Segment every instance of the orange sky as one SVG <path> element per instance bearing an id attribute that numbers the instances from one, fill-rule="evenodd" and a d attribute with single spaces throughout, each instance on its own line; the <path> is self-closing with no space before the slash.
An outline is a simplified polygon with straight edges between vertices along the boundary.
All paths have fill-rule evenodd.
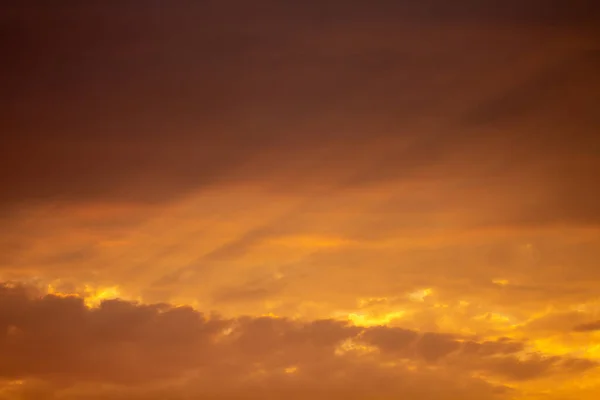
<path id="1" fill-rule="evenodd" d="M 600 185 L 600 35 L 594 22 L 600 7 L 584 1 L 396 1 L 246 2 L 239 0 L 125 2 L 16 2 L 1 6 L 0 121 L 0 182 L 0 400 L 155 400 L 232 399 L 588 400 L 600 398 Z"/>

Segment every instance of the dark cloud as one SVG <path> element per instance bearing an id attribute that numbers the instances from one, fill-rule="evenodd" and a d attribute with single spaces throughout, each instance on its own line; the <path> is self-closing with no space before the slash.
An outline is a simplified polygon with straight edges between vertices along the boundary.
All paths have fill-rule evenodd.
<path id="1" fill-rule="evenodd" d="M 482 125 L 489 124 L 493 125 L 500 121 L 507 124 L 516 119 L 523 124 L 523 118 L 538 118 L 542 115 L 549 119 L 553 120 L 557 116 L 549 114 L 549 107 L 555 112 L 571 113 L 576 112 L 577 116 L 589 122 L 594 118 L 590 108 L 577 108 L 573 102 L 582 102 L 577 96 L 570 98 L 575 93 L 568 93 L 569 89 L 582 84 L 597 87 L 599 83 L 594 71 L 598 68 L 600 60 L 594 54 L 599 50 L 584 48 L 565 55 L 547 65 L 543 65 L 532 71 L 519 82 L 494 98 L 477 105 L 466 118 L 464 123 Z M 584 104 L 595 97 L 592 91 L 577 91 L 577 95 L 584 97 Z M 542 139 L 550 141 L 554 139 L 551 135 Z M 574 115 L 569 116 L 575 120 Z M 580 128 L 579 124 L 574 127 Z"/>
<path id="2" fill-rule="evenodd" d="M 524 344 L 520 342 L 514 341 L 506 338 L 504 339 L 500 339 L 496 341 L 485 341 L 480 343 L 472 341 L 468 341 L 463 344 L 461 351 L 465 354 L 470 355 L 474 354 L 482 356 L 486 356 L 506 354 L 512 354 L 520 352 L 524 350 Z"/>
<path id="3" fill-rule="evenodd" d="M 600 321 L 593 321 L 595 322 L 586 323 L 578 325 L 574 327 L 574 331 L 579 332 L 591 332 L 595 331 L 600 330 Z"/>
<path id="4" fill-rule="evenodd" d="M 33 2 L 28 6 L 10 6 L 2 21 L 8 62 L 3 64 L 3 120 L 2 180 L 7 183 L 0 200 L 14 205 L 26 201 L 114 200 L 144 202 L 166 201 L 216 185 L 251 182 L 273 191 L 310 191 L 323 186 L 360 187 L 384 180 L 403 180 L 414 176 L 463 177 L 485 181 L 490 193 L 503 193 L 502 176 L 530 176 L 529 169 L 556 155 L 546 153 L 578 138 L 588 142 L 598 123 L 592 111 L 594 79 L 586 83 L 597 63 L 597 44 L 586 28 L 599 8 L 587 2 L 444 2 L 435 0 L 416 4 L 405 2 L 383 2 L 367 7 L 362 2 L 329 2 L 292 6 L 266 1 L 261 8 L 238 2 L 188 2 L 173 6 L 132 3 L 76 6 L 67 2 L 50 7 Z M 567 176 L 557 175 L 565 163 L 545 170 L 541 186 L 557 200 L 536 210 L 526 210 L 515 218 L 537 224 L 551 219 L 583 222 L 597 217 L 588 194 L 598 160 L 587 166 L 571 166 Z M 577 127 L 580 133 L 535 133 L 528 124 L 540 124 L 551 127 L 560 117 L 564 128 Z M 568 39 L 575 49 L 555 57 L 555 44 Z M 574 156 L 591 146 L 569 144 Z M 510 193 L 526 187 L 526 182 L 513 182 Z M 519 128 L 504 134 L 507 121 Z M 554 144 L 534 138 L 555 136 Z M 566 110 L 556 115 L 539 110 Z"/>
<path id="5" fill-rule="evenodd" d="M 596 366 L 596 363 L 588 360 L 578 360 L 574 362 L 562 360 L 558 357 L 554 356 L 550 357 L 545 357 L 537 355 L 533 355 L 525 360 L 520 360 L 513 357 L 502 357 L 490 358 L 479 364 L 479 368 L 485 371 L 492 372 L 495 374 L 514 381 L 530 380 L 540 378 L 547 374 L 554 374 L 558 372 L 580 373 L 582 369 L 585 370 Z M 472 368 L 478 369 L 477 365 Z"/>

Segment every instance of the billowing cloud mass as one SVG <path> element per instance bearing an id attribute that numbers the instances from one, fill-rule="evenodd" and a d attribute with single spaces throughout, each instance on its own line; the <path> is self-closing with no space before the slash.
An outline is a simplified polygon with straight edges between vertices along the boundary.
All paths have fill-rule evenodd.
<path id="1" fill-rule="evenodd" d="M 508 382 L 582 373 L 597 366 L 593 361 L 565 356 L 551 356 L 526 350 L 523 343 L 509 338 L 482 341 L 468 335 L 427 332 L 385 326 L 361 327 L 331 319 L 302 322 L 268 316 L 227 319 L 215 315 L 207 316 L 186 306 L 175 307 L 164 304 L 141 304 L 120 300 L 106 300 L 95 308 L 87 308 L 82 297 L 45 295 L 31 288 L 5 284 L 0 290 L 0 327 L 4 333 L 0 346 L 3 356 L 0 366 L 0 377 L 8 383 L 6 398 L 73 398 L 72 389 L 77 386 L 112 387 L 115 395 L 127 395 L 132 391 L 142 398 L 162 398 L 162 394 L 147 392 L 150 383 L 162 390 L 168 390 L 174 398 L 187 398 L 192 394 L 202 398 L 213 395 L 226 398 L 270 398 L 324 395 L 358 398 L 377 396 L 388 398 L 410 394 L 415 397 L 428 399 L 443 395 L 449 398 L 492 398 L 507 393 L 511 386 L 489 383 L 473 374 L 478 373 L 504 378 Z M 51 382 L 44 394 L 28 392 L 39 379 Z"/>
<path id="2" fill-rule="evenodd" d="M 598 205 L 600 168 L 600 3 L 582 0 L 426 1 L 195 1 L 43 2 L 6 1 L 0 11 L 0 163 L 0 400 L 149 399 L 412 399 L 586 400 L 600 397 L 600 209 Z"/>

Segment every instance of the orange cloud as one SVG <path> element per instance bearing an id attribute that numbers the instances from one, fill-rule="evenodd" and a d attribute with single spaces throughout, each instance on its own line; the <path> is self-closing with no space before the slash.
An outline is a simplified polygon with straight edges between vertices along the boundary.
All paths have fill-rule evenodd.
<path id="1" fill-rule="evenodd" d="M 575 374 L 595 367 L 597 363 L 582 359 L 526 353 L 523 343 L 507 339 L 479 342 L 455 335 L 386 327 L 361 327 L 334 320 L 297 321 L 270 317 L 247 317 L 224 319 L 215 315 L 205 315 L 188 307 L 175 307 L 165 304 L 141 304 L 118 300 L 105 300 L 96 308 L 88 308 L 82 298 L 45 295 L 32 288 L 5 285 L 0 288 L 0 329 L 6 332 L 0 344 L 3 356 L 0 362 L 0 377 L 6 381 L 3 391 L 20 391 L 41 381 L 48 392 L 39 394 L 43 399 L 84 386 L 116 387 L 116 392 L 127 393 L 146 390 L 150 382 L 161 383 L 175 393 L 196 393 L 223 398 L 258 395 L 251 388 L 263 387 L 273 396 L 298 392 L 319 396 L 329 393 L 338 396 L 350 393 L 369 395 L 368 389 L 385 397 L 392 397 L 408 391 L 424 398 L 435 395 L 431 385 L 439 385 L 438 397 L 451 399 L 455 396 L 499 396 L 508 389 L 471 377 L 477 372 L 518 381 L 548 377 L 554 374 Z M 346 342 L 361 346 L 371 346 L 375 352 L 336 351 Z M 160 396 L 161 391 L 157 389 L 146 396 Z M 432 375 L 431 367 L 440 372 Z"/>

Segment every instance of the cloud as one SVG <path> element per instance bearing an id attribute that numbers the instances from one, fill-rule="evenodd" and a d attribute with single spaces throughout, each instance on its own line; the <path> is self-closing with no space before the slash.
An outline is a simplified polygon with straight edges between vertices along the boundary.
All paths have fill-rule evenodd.
<path id="1" fill-rule="evenodd" d="M 468 385 L 468 392 L 491 395 L 499 390 L 488 383 L 470 378 L 470 371 L 483 371 L 517 380 L 524 380 L 596 367 L 593 361 L 556 357 L 546 358 L 533 354 L 523 361 L 515 356 L 523 350 L 523 344 L 506 339 L 495 341 L 465 341 L 456 335 L 417 331 L 382 326 L 365 328 L 334 320 L 299 321 L 268 317 L 243 317 L 227 320 L 214 315 L 204 315 L 188 307 L 175 307 L 165 304 L 141 304 L 118 300 L 106 300 L 96 308 L 87 308 L 81 298 L 44 295 L 24 286 L 4 285 L 0 288 L 0 330 L 4 332 L 0 345 L 3 357 L 0 363 L 0 378 L 12 382 L 41 382 L 60 392 L 83 385 L 113 387 L 128 391 L 142 391 L 154 382 L 176 387 L 175 393 L 210 393 L 217 398 L 239 395 L 246 389 L 249 397 L 265 394 L 273 395 L 298 391 L 319 396 L 329 393 L 338 395 L 354 393 L 356 399 L 379 392 L 384 398 L 408 390 L 427 398 L 433 395 L 430 384 L 439 384 L 450 393 L 462 393 L 461 389 L 447 380 L 452 376 Z M 439 374 L 427 372 L 426 365 L 438 365 Z"/>
<path id="2" fill-rule="evenodd" d="M 129 398 L 236 397 L 240 392 L 265 393 L 267 385 L 290 397 L 332 391 L 349 398 L 380 387 L 383 392 L 437 398 L 436 388 L 447 388 L 449 397 L 466 398 L 459 386 L 475 388 L 479 398 L 508 395 L 498 381 L 518 387 L 543 379 L 553 380 L 593 366 L 598 352 L 586 346 L 598 313 L 572 311 L 596 298 L 600 256 L 598 198 L 598 48 L 597 5 L 581 0 L 374 2 L 330 0 L 303 2 L 183 1 L 173 6 L 133 1 L 74 5 L 13 2 L 0 17 L 0 44 L 5 60 L 0 68 L 0 160 L 0 178 L 7 188 L 0 195 L 0 280 L 18 280 L 61 292 L 88 293 L 88 300 L 4 290 L 0 326 L 4 327 L 1 396 L 65 399 L 104 397 Z M 116 295 L 123 297 L 91 310 L 85 306 Z M 174 305 L 191 304 L 197 310 L 218 310 L 221 318 Z M 411 301 L 408 294 L 429 289 L 424 301 Z M 358 327 L 331 318 L 354 321 Z"/>
<path id="3" fill-rule="evenodd" d="M 590 332 L 600 330 L 600 321 L 593 321 L 595 322 L 586 323 L 578 325 L 574 327 L 574 331 L 579 332 Z"/>
<path id="4" fill-rule="evenodd" d="M 573 326 L 589 325 L 584 321 L 589 321 L 591 315 L 588 313 L 577 311 L 559 311 L 557 312 L 551 312 L 538 318 L 533 319 L 523 326 L 522 329 L 527 332 L 542 334 L 552 334 L 572 331 Z"/>
<path id="5" fill-rule="evenodd" d="M 539 2 L 495 2 L 493 6 L 472 1 L 453 2 L 429 1 L 422 5 L 383 4 L 375 10 L 355 2 L 330 2 L 321 5 L 283 6 L 270 2 L 262 12 L 236 1 L 234 7 L 187 4 L 172 8 L 141 7 L 122 5 L 14 8 L 5 18 L 10 53 L 3 72 L 9 88 L 2 120 L 10 137 L 1 146 L 8 173 L 1 176 L 12 187 L 0 199 L 8 208 L 32 202 L 89 202 L 95 200 L 149 204 L 169 202 L 210 188 L 249 183 L 273 192 L 302 194 L 328 187 L 359 189 L 384 181 L 403 182 L 419 177 L 464 177 L 465 181 L 485 179 L 489 193 L 519 203 L 518 195 L 540 176 L 531 176 L 531 169 L 555 158 L 547 152 L 555 148 L 531 132 L 528 120 L 552 128 L 558 115 L 528 112 L 548 104 L 553 109 L 560 108 L 566 95 L 590 115 L 593 79 L 573 79 L 575 71 L 591 78 L 595 57 L 572 57 L 578 53 L 594 54 L 595 44 L 582 24 L 597 8 L 555 1 L 550 7 Z M 580 174 L 589 168 L 574 165 L 568 174 L 583 179 L 553 205 L 539 205 L 539 215 L 531 216 L 536 209 L 515 210 L 516 222 L 533 223 L 572 220 L 583 223 L 594 211 L 581 190 L 592 181 Z M 556 194 L 572 179 L 555 175 L 564 165 L 542 170 L 540 185 Z M 543 137 L 555 137 L 581 152 L 570 135 L 554 129 Z M 593 132 L 598 120 L 577 118 L 569 111 L 571 127 L 585 125 Z M 508 115 L 515 123 L 506 136 L 501 120 Z M 523 180 L 504 188 L 502 178 L 517 175 Z M 346 15 L 353 22 L 332 22 L 334 15 Z M 560 98 L 542 95 L 553 84 Z M 468 121 L 481 120 L 483 114 L 487 127 L 473 127 Z M 507 165 L 504 154 L 518 155 Z M 407 22 L 400 26 L 391 14 Z M 568 59 L 555 69 L 556 59 Z M 523 110 L 511 114 L 506 106 Z M 576 137 L 595 138 L 578 131 Z M 528 21 L 521 28 L 513 21 Z M 510 222 L 505 213 L 499 219 Z"/>
<path id="6" fill-rule="evenodd" d="M 462 350 L 464 354 L 493 355 L 504 355 L 517 353 L 524 350 L 524 344 L 507 338 L 502 338 L 495 341 L 484 341 L 480 343 L 472 341 L 468 341 L 463 344 Z"/>
<path id="7" fill-rule="evenodd" d="M 519 359 L 515 357 L 497 357 L 474 361 L 470 368 L 494 374 L 513 381 L 531 380 L 545 376 L 555 374 L 559 376 L 566 373 L 573 375 L 578 374 L 589 369 L 597 366 L 597 362 L 583 359 L 562 359 L 556 356 L 542 356 L 537 354 L 533 354 L 524 359 Z"/>

